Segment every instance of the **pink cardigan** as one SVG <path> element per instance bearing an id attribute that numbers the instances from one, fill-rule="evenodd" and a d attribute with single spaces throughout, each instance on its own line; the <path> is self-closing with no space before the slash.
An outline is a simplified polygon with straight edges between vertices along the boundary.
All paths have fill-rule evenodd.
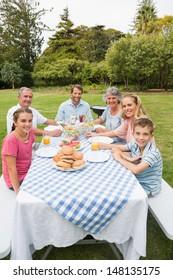
<path id="1" fill-rule="evenodd" d="M 127 143 L 131 142 L 133 138 L 131 124 L 131 119 L 127 119 L 129 118 L 125 119 L 123 123 L 117 128 L 114 130 L 113 130 L 116 136 L 126 140 Z"/>
<path id="2" fill-rule="evenodd" d="M 126 118 L 128 119 L 125 119 L 123 123 L 117 128 L 114 130 L 113 130 L 116 136 L 126 140 L 127 143 L 130 143 L 133 139 L 132 129 L 131 125 L 132 127 L 132 122 L 130 118 Z M 155 146 L 155 143 L 154 136 L 151 141 Z"/>

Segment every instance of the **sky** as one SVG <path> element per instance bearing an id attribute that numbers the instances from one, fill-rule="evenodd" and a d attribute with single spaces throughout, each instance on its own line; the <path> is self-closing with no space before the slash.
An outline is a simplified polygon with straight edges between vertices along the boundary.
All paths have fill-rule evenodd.
<path id="1" fill-rule="evenodd" d="M 124 33 L 126 33 L 130 30 L 130 26 L 135 16 L 138 6 L 139 0 L 39 0 L 40 4 L 38 9 L 44 8 L 49 11 L 53 7 L 52 12 L 47 12 L 45 16 L 42 17 L 42 21 L 54 30 L 61 20 L 60 16 L 65 12 L 63 11 L 67 6 L 69 10 L 69 16 L 70 20 L 74 23 L 74 27 L 82 25 L 91 26 L 101 25 L 105 25 L 105 29 L 112 28 L 118 30 Z M 153 0 L 157 11 L 157 17 L 164 17 L 164 15 L 173 15 L 173 4 L 172 0 Z M 50 32 L 44 32 L 43 34 L 45 42 L 42 49 L 46 48 L 48 39 L 55 31 Z"/>

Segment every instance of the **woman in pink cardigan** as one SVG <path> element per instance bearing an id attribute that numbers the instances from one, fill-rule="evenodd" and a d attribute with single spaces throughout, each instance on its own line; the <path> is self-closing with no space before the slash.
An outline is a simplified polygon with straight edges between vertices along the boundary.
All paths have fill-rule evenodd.
<path id="1" fill-rule="evenodd" d="M 87 133 L 86 135 L 87 139 L 88 137 L 101 136 L 112 137 L 110 138 L 119 137 L 125 139 L 127 143 L 131 142 L 133 138 L 132 129 L 134 120 L 136 119 L 143 118 L 149 118 L 144 107 L 143 106 L 141 100 L 137 95 L 133 94 L 126 94 L 122 99 L 121 103 L 123 112 L 122 114 L 122 118 L 124 119 L 123 123 L 117 128 L 114 130 L 106 132 L 98 133 L 97 134 L 92 132 Z M 99 143 L 99 149 L 110 149 L 115 145 L 113 144 L 109 144 Z M 154 138 L 153 141 L 154 143 Z"/>

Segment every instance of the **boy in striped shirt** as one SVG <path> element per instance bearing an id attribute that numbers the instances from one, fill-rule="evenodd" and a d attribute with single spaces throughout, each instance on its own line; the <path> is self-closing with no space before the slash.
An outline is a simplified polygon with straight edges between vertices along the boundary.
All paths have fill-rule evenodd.
<path id="1" fill-rule="evenodd" d="M 114 159 L 128 169 L 135 175 L 139 182 L 146 192 L 148 196 L 155 196 L 161 191 L 162 173 L 162 158 L 159 149 L 151 142 L 154 132 L 154 126 L 151 120 L 145 118 L 141 118 L 134 121 L 133 130 L 133 141 L 126 145 L 117 145 L 114 147 L 112 149 Z"/>

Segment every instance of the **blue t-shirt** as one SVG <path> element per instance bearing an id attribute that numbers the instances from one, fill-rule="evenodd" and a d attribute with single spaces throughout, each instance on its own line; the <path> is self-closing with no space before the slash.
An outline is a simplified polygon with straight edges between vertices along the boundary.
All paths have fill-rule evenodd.
<path id="1" fill-rule="evenodd" d="M 101 116 L 101 117 L 104 121 L 105 123 L 106 121 L 106 129 L 109 130 L 113 130 L 120 126 L 122 122 L 123 121 L 121 117 L 122 113 L 122 111 L 120 111 L 115 115 L 111 115 L 110 111 L 110 107 L 108 105 L 104 111 Z"/>
<path id="2" fill-rule="evenodd" d="M 105 126 L 107 130 L 114 130 L 122 124 L 123 120 L 121 117 L 122 113 L 121 109 L 116 115 L 111 115 L 110 111 L 110 107 L 108 105 L 104 111 L 101 116 L 101 117 L 104 121 L 106 124 Z M 118 137 L 114 137 L 114 143 L 117 144 L 126 144 L 126 140 Z"/>
<path id="3" fill-rule="evenodd" d="M 62 103 L 59 107 L 59 109 L 55 119 L 57 121 L 69 121 L 71 116 L 74 116 L 85 115 L 86 119 L 90 121 L 94 120 L 93 119 L 90 109 L 90 107 L 88 103 L 82 100 L 80 100 L 79 104 L 75 107 L 73 104 L 71 99 L 68 100 Z"/>
<path id="4" fill-rule="evenodd" d="M 140 173 L 136 175 L 135 175 L 139 182 L 146 192 L 147 194 L 151 194 L 153 196 L 157 195 L 160 191 L 161 190 L 162 176 L 162 168 L 163 170 L 162 162 L 162 158 L 159 150 L 155 145 L 150 142 L 149 142 L 145 148 L 141 160 L 147 162 L 149 165 L 149 167 Z M 140 156 L 140 152 L 139 147 L 136 143 L 136 142 L 133 141 L 126 145 L 128 149 L 131 153 L 132 157 Z"/>

